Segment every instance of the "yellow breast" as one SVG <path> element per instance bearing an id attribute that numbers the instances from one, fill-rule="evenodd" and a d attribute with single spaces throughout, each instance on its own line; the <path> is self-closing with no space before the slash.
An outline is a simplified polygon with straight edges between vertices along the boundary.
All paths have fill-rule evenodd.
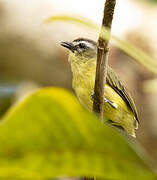
<path id="1" fill-rule="evenodd" d="M 94 92 L 95 75 L 95 71 L 96 67 L 95 60 L 92 59 L 88 61 L 83 61 L 77 60 L 75 57 L 75 62 L 71 62 L 72 69 L 73 75 L 73 87 L 80 102 L 85 108 L 91 111 L 92 109 L 93 102 L 91 96 Z M 105 91 L 104 96 L 113 103 L 116 104 L 117 108 L 113 108 L 112 106 L 107 103 L 104 104 L 104 118 L 113 122 L 114 122 L 115 125 L 122 126 L 130 135 L 135 136 L 134 127 L 134 120 L 135 122 L 134 116 L 132 112 L 125 102 L 117 92 L 113 89 L 107 83 L 105 86 Z"/>

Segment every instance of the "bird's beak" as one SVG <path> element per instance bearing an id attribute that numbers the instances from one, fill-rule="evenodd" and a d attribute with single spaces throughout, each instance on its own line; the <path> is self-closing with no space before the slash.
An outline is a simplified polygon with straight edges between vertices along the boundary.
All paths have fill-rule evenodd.
<path id="1" fill-rule="evenodd" d="M 74 45 L 72 43 L 68 42 L 61 42 L 61 46 L 62 46 L 69 49 L 70 50 L 74 53 Z"/>

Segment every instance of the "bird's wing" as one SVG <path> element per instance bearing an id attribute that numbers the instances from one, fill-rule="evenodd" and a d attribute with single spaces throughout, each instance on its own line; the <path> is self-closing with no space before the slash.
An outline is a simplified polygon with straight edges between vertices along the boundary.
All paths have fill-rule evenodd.
<path id="1" fill-rule="evenodd" d="M 134 102 L 131 96 L 128 92 L 122 81 L 121 81 L 116 73 L 109 67 L 108 68 L 107 76 L 106 80 L 107 84 L 109 84 L 122 98 L 126 103 L 128 106 L 132 111 L 135 117 L 138 122 L 139 123 L 137 110 Z"/>

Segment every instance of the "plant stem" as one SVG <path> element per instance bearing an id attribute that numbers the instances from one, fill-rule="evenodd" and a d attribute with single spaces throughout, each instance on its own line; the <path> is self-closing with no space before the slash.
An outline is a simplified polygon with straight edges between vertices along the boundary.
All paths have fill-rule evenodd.
<path id="1" fill-rule="evenodd" d="M 97 44 L 97 58 L 96 73 L 95 84 L 94 93 L 93 108 L 93 112 L 94 112 L 99 115 L 99 116 L 102 120 L 103 123 L 103 113 L 104 95 L 104 89 L 106 81 L 107 71 L 108 62 L 109 44 L 110 36 L 107 41 L 103 38 L 103 34 L 104 28 L 107 28 L 109 31 L 110 33 L 111 29 L 111 28 L 113 17 L 116 1 L 117 0 L 106 0 L 104 8 L 104 11 L 102 25 L 101 30 Z"/>

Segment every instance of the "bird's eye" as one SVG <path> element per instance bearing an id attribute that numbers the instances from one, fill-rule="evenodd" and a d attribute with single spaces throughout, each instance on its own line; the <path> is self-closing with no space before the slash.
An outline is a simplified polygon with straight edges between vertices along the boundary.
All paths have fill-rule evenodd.
<path id="1" fill-rule="evenodd" d="M 83 43 L 79 43 L 79 47 L 83 49 L 87 48 L 85 47 L 87 46 Z"/>

